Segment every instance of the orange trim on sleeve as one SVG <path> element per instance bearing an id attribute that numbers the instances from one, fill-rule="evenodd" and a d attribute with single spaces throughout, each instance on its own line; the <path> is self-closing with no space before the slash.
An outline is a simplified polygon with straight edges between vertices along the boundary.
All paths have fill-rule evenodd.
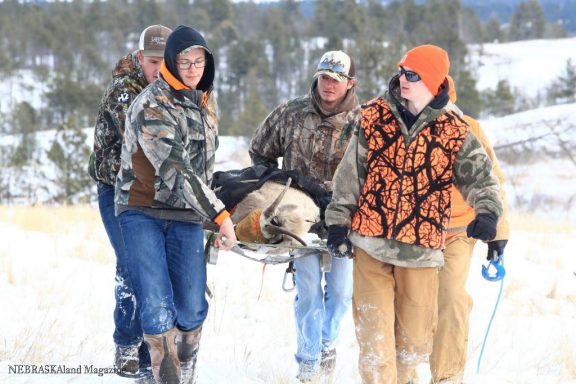
<path id="1" fill-rule="evenodd" d="M 213 222 L 217 224 L 219 226 L 221 226 L 223 222 L 226 218 L 230 217 L 230 213 L 225 209 L 224 209 L 214 217 Z"/>

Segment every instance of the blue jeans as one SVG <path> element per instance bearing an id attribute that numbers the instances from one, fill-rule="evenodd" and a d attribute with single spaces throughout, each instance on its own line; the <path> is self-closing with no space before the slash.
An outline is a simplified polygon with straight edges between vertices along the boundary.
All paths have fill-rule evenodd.
<path id="1" fill-rule="evenodd" d="M 124 238 L 129 270 L 140 306 L 141 324 L 144 333 L 154 335 L 163 333 L 175 327 L 186 332 L 195 329 L 202 325 L 207 315 L 208 305 L 205 295 L 206 279 L 206 264 L 203 249 L 203 230 L 201 224 L 174 221 L 154 218 L 136 210 L 127 210 L 118 216 Z"/>
<path id="2" fill-rule="evenodd" d="M 140 343 L 139 354 L 140 368 L 150 367 L 150 358 L 146 344 L 142 342 L 142 329 L 140 323 L 140 316 L 131 280 L 127 270 L 127 262 L 122 235 L 118 221 L 115 215 L 114 204 L 114 186 L 98 182 L 97 187 L 99 211 L 107 234 L 116 256 L 115 295 L 115 307 L 113 316 L 115 327 L 113 338 L 115 344 L 123 347 L 132 346 Z"/>
<path id="3" fill-rule="evenodd" d="M 340 330 L 341 320 L 351 305 L 352 295 L 352 260 L 347 258 L 342 259 L 333 257 L 331 271 L 326 273 L 321 272 L 321 258 L 319 254 L 313 255 L 299 258 L 294 261 L 295 273 L 295 283 L 297 291 L 294 304 L 295 315 L 297 330 L 297 351 L 295 356 L 298 363 L 304 361 L 315 364 L 319 359 L 322 350 L 333 348 Z M 324 289 L 322 285 L 323 276 L 325 280 Z"/>

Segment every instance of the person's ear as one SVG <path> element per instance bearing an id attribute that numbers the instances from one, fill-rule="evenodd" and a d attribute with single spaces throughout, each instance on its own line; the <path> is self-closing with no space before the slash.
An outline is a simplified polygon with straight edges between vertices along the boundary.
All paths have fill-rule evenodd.
<path id="1" fill-rule="evenodd" d="M 347 86 L 347 90 L 351 89 L 356 84 L 356 80 L 354 79 L 349 79 L 348 82 Z"/>

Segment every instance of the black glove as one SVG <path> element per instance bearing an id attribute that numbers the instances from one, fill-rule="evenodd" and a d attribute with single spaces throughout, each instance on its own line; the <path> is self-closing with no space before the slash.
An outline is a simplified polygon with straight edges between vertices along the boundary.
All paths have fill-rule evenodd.
<path id="1" fill-rule="evenodd" d="M 489 241 L 495 238 L 496 234 L 497 220 L 497 216 L 491 213 L 479 213 L 473 221 L 471 221 L 467 227 L 467 236 L 473 238 L 485 241 Z"/>
<path id="2" fill-rule="evenodd" d="M 494 240 L 496 241 L 492 241 L 488 242 L 488 253 L 487 260 L 492 261 L 490 260 L 494 260 L 494 251 L 498 252 L 497 253 L 498 258 L 499 258 L 503 255 L 505 246 L 507 245 L 507 240 Z"/>
<path id="3" fill-rule="evenodd" d="M 318 196 L 315 198 L 315 202 L 318 206 L 320 209 L 320 216 L 323 221 L 325 218 L 325 211 L 332 198 L 332 192 L 327 192 L 322 195 L 323 196 Z"/>
<path id="4" fill-rule="evenodd" d="M 347 235 L 349 230 L 343 226 L 331 225 L 328 229 L 327 247 L 329 252 L 331 256 L 338 258 L 346 258 L 344 257 L 353 258 L 352 249 L 352 245 Z"/>
<path id="5" fill-rule="evenodd" d="M 313 233 L 317 235 L 320 239 L 327 239 L 328 233 L 328 229 L 325 224 L 325 220 L 322 220 L 314 224 L 310 227 L 309 233 Z"/>

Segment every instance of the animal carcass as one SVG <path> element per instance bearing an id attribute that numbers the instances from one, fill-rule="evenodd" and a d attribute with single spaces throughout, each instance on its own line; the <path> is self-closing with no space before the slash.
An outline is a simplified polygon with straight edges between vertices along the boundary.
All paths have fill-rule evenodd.
<path id="1" fill-rule="evenodd" d="M 307 245 L 302 239 L 312 225 L 320 221 L 320 209 L 309 195 L 296 188 L 290 187 L 291 179 L 288 179 L 287 184 L 283 185 L 273 181 L 267 181 L 258 189 L 250 193 L 237 204 L 231 217 L 234 223 L 240 225 L 244 219 L 253 221 L 258 219 L 258 225 L 251 225 L 251 227 L 259 229 L 262 236 L 270 243 L 280 243 L 287 244 L 292 243 L 296 240 L 304 245 Z M 237 229 L 237 235 L 242 241 L 241 235 Z"/>

